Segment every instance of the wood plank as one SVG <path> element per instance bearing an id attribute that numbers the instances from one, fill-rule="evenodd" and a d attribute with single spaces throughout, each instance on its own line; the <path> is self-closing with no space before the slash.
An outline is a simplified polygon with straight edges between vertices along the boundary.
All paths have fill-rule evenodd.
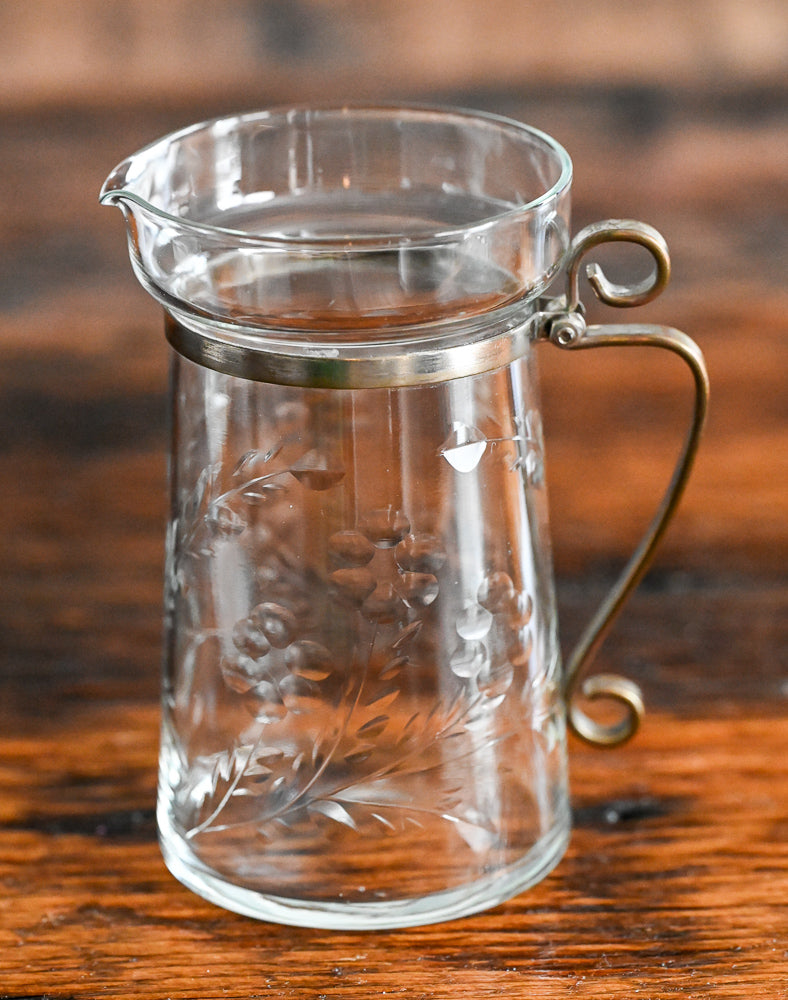
<path id="1" fill-rule="evenodd" d="M 120 102 L 206 101 L 221 92 L 250 103 L 415 95 L 468 87 L 538 89 L 553 85 L 635 84 L 677 87 L 714 86 L 736 93 L 742 86 L 769 85 L 784 72 L 788 37 L 788 14 L 779 0 L 697 0 L 691 6 L 678 0 L 663 0 L 661 4 L 566 0 L 559 13 L 550 5 L 525 5 L 514 0 L 404 0 L 356 4 L 343 0 L 269 0 L 257 3 L 223 0 L 198 9 L 185 0 L 163 4 L 148 0 L 110 4 L 96 0 L 67 5 L 54 0 L 33 0 L 26 4 L 5 5 L 0 13 L 0 100 L 6 107 L 27 108 L 42 104 L 89 103 L 113 107 Z"/>

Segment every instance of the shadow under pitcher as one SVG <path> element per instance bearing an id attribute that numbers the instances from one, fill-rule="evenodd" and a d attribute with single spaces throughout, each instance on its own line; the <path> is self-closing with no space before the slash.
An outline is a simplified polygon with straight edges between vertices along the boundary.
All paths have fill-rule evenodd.
<path id="1" fill-rule="evenodd" d="M 133 271 L 163 307 L 171 355 L 171 506 L 166 552 L 165 647 L 158 823 L 165 862 L 180 881 L 218 905 L 258 918 L 319 928 L 390 928 L 440 921 L 492 907 L 541 879 L 560 861 L 570 835 L 566 725 L 592 744 L 615 745 L 632 735 L 644 710 L 639 690 L 623 677 L 581 675 L 625 598 L 641 576 L 685 486 L 703 422 L 708 390 L 702 354 L 684 333 L 653 325 L 587 326 L 578 293 L 582 258 L 600 242 L 627 241 L 645 247 L 656 265 L 650 278 L 631 287 L 612 284 L 596 264 L 585 268 L 597 296 L 612 306 L 635 306 L 657 295 L 670 275 L 666 245 L 650 226 L 625 220 L 603 221 L 569 238 L 571 161 L 550 136 L 504 118 L 445 109 L 344 107 L 252 113 L 205 122 L 162 139 L 120 163 L 103 186 L 101 200 L 124 211 Z M 542 432 L 534 354 L 540 340 L 567 350 L 642 344 L 669 349 L 687 361 L 696 383 L 693 421 L 672 481 L 645 538 L 566 665 L 560 663 L 544 481 Z M 580 709 L 575 692 L 589 705 L 597 698 L 619 702 L 617 722 L 602 724 Z"/>

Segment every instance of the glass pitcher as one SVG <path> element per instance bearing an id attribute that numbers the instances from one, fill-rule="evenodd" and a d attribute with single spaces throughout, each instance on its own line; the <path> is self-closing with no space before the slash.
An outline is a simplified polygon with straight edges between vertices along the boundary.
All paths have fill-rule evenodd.
<path id="1" fill-rule="evenodd" d="M 637 686 L 609 674 L 578 680 L 613 617 L 643 571 L 686 482 L 705 412 L 707 387 L 702 356 L 692 341 L 678 331 L 652 326 L 587 326 L 578 295 L 581 258 L 598 243 L 621 239 L 645 246 L 656 264 L 652 276 L 635 287 L 614 286 L 596 265 L 587 269 L 595 293 L 612 306 L 636 305 L 658 294 L 670 273 L 665 241 L 650 227 L 631 221 L 605 222 L 569 237 L 571 162 L 548 135 L 500 117 L 449 110 L 344 107 L 244 114 L 199 124 L 158 141 L 118 165 L 104 185 L 101 200 L 123 209 L 134 273 L 164 308 L 171 358 L 171 507 L 166 551 L 164 683 L 158 821 L 165 863 L 182 883 L 222 906 L 259 918 L 318 927 L 381 928 L 434 922 L 492 907 L 541 879 L 560 860 L 570 834 L 566 723 L 588 742 L 611 745 L 630 737 L 643 711 Z M 693 422 L 672 482 L 646 537 L 565 667 L 560 663 L 544 482 L 543 445 L 534 348 L 542 340 L 567 350 L 613 344 L 653 344 L 679 353 L 694 372 L 696 398 Z M 614 724 L 596 722 L 573 701 L 578 686 L 586 699 L 613 698 L 624 711 Z M 561 272 L 564 294 L 546 294 Z"/>

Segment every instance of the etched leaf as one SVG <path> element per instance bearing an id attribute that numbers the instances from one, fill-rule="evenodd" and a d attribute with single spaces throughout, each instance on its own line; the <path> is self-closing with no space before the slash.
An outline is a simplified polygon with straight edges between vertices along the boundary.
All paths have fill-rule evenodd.
<path id="1" fill-rule="evenodd" d="M 356 765 L 365 761 L 371 757 L 375 749 L 375 744 L 367 744 L 345 754 L 344 757 L 345 762 L 352 765 Z"/>
<path id="2" fill-rule="evenodd" d="M 420 713 L 416 712 L 410 717 L 403 728 L 396 745 L 401 748 L 408 744 L 412 743 L 415 738 L 414 730 L 416 721 L 420 718 Z"/>
<path id="3" fill-rule="evenodd" d="M 256 483 L 252 482 L 246 487 L 241 487 L 241 495 L 247 502 L 254 503 L 261 503 L 269 500 L 278 493 L 286 491 L 286 486 L 281 483 L 274 482 Z"/>
<path id="4" fill-rule="evenodd" d="M 191 493 L 187 498 L 183 506 L 183 511 L 184 521 L 188 523 L 195 517 L 205 497 L 208 485 L 212 478 L 212 471 L 211 467 L 206 467 L 201 472 Z"/>
<path id="5" fill-rule="evenodd" d="M 356 736 L 370 738 L 378 736 L 384 731 L 390 720 L 388 716 L 384 715 L 379 715 L 365 723 L 357 729 Z"/>
<path id="6" fill-rule="evenodd" d="M 217 788 L 221 783 L 229 781 L 235 769 L 237 761 L 235 753 L 229 750 L 225 750 L 215 756 L 214 762 L 211 773 L 211 779 L 214 788 Z"/>
<path id="7" fill-rule="evenodd" d="M 345 808 L 337 802 L 333 800 L 315 800 L 308 804 L 307 809 L 310 814 L 319 813 L 334 821 L 345 825 L 352 829 L 356 829 L 357 825 L 351 816 Z"/>
<path id="8" fill-rule="evenodd" d="M 400 694 L 399 687 L 395 684 L 391 684 L 381 689 L 376 689 L 364 699 L 363 704 L 366 708 L 374 704 L 380 708 L 389 706 Z"/>
<path id="9" fill-rule="evenodd" d="M 380 672 L 379 677 L 380 680 L 388 680 L 398 675 L 401 671 L 409 662 L 409 656 L 397 656 L 386 663 Z"/>
<path id="10" fill-rule="evenodd" d="M 234 478 L 238 478 L 244 473 L 248 471 L 249 467 L 257 461 L 264 464 L 272 460 L 281 450 L 281 445 L 278 445 L 264 452 L 257 449 L 251 449 L 244 453 L 233 468 L 231 475 Z"/>
<path id="11" fill-rule="evenodd" d="M 396 639 L 392 643 L 391 648 L 397 651 L 415 639 L 418 634 L 421 630 L 423 623 L 421 619 L 417 619 L 404 627 Z"/>
<path id="12" fill-rule="evenodd" d="M 241 473 L 257 455 L 258 453 L 256 449 L 250 449 L 238 460 L 231 473 L 231 477 L 235 478 L 239 477 Z"/>
<path id="13" fill-rule="evenodd" d="M 377 821 L 389 830 L 396 833 L 396 828 L 392 822 L 385 817 L 379 813 L 374 812 L 370 815 Z"/>
<path id="14" fill-rule="evenodd" d="M 486 437 L 476 428 L 454 420 L 452 432 L 443 443 L 439 452 L 457 472 L 466 473 L 474 470 L 481 460 L 488 443 Z"/>

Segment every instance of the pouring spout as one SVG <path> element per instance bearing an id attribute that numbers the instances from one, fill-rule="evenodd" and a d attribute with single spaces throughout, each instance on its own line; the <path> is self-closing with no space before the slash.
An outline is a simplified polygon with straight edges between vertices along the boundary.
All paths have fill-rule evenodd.
<path id="1" fill-rule="evenodd" d="M 99 204 L 118 207 L 126 215 L 127 222 L 132 218 L 135 211 L 148 213 L 155 216 L 165 216 L 166 214 L 154 206 L 128 183 L 128 179 L 126 165 L 120 165 L 107 179 L 104 183 L 99 194 Z"/>
<path id="2" fill-rule="evenodd" d="M 149 164 L 138 154 L 123 161 L 114 168 L 103 184 L 99 194 L 99 204 L 118 207 L 124 218 L 129 256 L 134 273 L 144 288 L 161 302 L 168 299 L 173 278 L 172 266 L 166 251 L 176 238 L 174 233 L 168 238 L 162 238 L 167 229 L 167 214 L 152 203 Z"/>
<path id="3" fill-rule="evenodd" d="M 99 204 L 109 206 L 115 206 L 123 212 L 129 232 L 130 239 L 135 229 L 135 214 L 140 215 L 144 212 L 153 215 L 158 214 L 146 200 L 127 188 L 121 187 L 112 187 L 105 183 L 99 195 Z"/>
<path id="4" fill-rule="evenodd" d="M 102 189 L 99 196 L 99 202 L 103 205 L 116 206 L 123 209 L 124 202 L 129 198 L 129 193 L 121 189 L 109 188 L 105 185 Z"/>
<path id="5" fill-rule="evenodd" d="M 126 225 L 126 229 L 129 253 L 133 264 L 142 264 L 139 229 L 135 216 L 134 208 L 146 203 L 126 187 L 129 162 L 126 161 L 114 169 L 102 186 L 99 196 L 99 201 L 101 205 L 115 206 L 122 211 Z"/>
<path id="6" fill-rule="evenodd" d="M 129 183 L 129 175 L 132 162 L 132 158 L 128 158 L 117 165 L 111 172 L 104 182 L 99 194 L 99 202 L 103 205 L 116 205 L 122 208 L 124 200 L 130 196 Z"/>

